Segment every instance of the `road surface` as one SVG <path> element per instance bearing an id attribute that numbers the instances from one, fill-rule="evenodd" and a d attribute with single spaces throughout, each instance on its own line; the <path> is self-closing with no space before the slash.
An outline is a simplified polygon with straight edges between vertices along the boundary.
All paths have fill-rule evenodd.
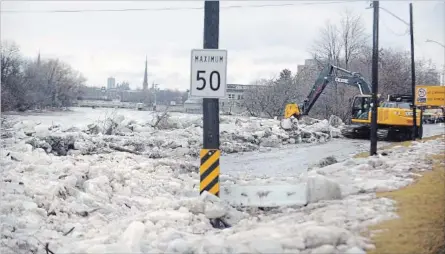
<path id="1" fill-rule="evenodd" d="M 317 163 L 323 158 L 330 156 L 334 156 L 339 161 L 347 159 L 358 153 L 362 152 L 369 151 L 370 147 L 370 142 L 366 140 L 336 139 L 329 142 L 318 144 L 304 144 L 297 146 L 290 146 L 279 148 L 270 149 L 270 151 L 264 152 L 248 152 L 240 154 L 232 154 L 221 157 L 221 173 L 235 175 L 248 173 L 260 176 L 262 175 L 273 176 L 290 176 L 302 173 L 310 166 Z M 424 126 L 424 137 L 434 136 L 440 134 L 445 134 L 445 128 L 444 124 L 429 124 Z M 387 146 L 390 142 L 378 142 L 378 147 Z"/>

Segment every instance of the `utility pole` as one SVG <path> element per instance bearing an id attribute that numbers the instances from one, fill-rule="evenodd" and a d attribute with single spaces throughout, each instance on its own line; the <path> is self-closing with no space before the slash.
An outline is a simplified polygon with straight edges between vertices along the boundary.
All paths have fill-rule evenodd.
<path id="1" fill-rule="evenodd" d="M 371 124 L 371 128 L 370 139 L 371 143 L 370 150 L 370 155 L 372 156 L 377 154 L 377 128 L 378 130 L 377 122 L 378 112 L 377 114 L 378 100 L 377 96 L 378 94 L 378 60 L 379 48 L 378 44 L 379 30 L 379 1 L 373 1 L 373 39 L 372 62 L 372 91 Z"/>
<path id="2" fill-rule="evenodd" d="M 219 98 L 203 98 L 203 133 L 204 131 L 203 148 L 206 149 L 219 149 L 220 144 L 219 137 Z M 204 38 L 203 49 L 218 49 L 219 45 L 219 1 L 205 1 L 204 12 Z"/>
<path id="3" fill-rule="evenodd" d="M 417 131 L 416 110 L 415 97 L 415 88 L 416 84 L 415 67 L 414 46 L 413 22 L 413 8 L 412 3 L 409 4 L 410 18 L 410 31 L 411 51 L 411 84 L 413 103 L 412 102 L 413 112 L 413 122 L 412 139 L 416 141 Z"/>
<path id="4" fill-rule="evenodd" d="M 219 197 L 219 192 L 220 158 L 221 152 L 219 149 L 220 145 L 219 132 L 219 98 L 226 98 L 227 86 L 227 50 L 218 49 L 219 45 L 219 1 L 204 1 L 204 36 L 203 49 L 192 49 L 191 56 L 190 96 L 203 99 L 203 147 L 200 152 L 200 194 L 206 192 Z"/>
<path id="5" fill-rule="evenodd" d="M 153 105 L 153 111 L 156 111 L 157 105 L 157 88 L 158 84 L 155 84 L 153 81 L 152 85 L 153 93 L 153 97 L 154 101 L 152 107 Z"/>
<path id="6" fill-rule="evenodd" d="M 203 148 L 200 154 L 201 159 L 200 174 L 200 192 L 206 190 L 219 198 L 219 161 L 220 153 L 219 149 L 220 145 L 219 130 L 219 98 L 203 98 Z M 203 49 L 219 49 L 219 1 L 205 1 L 204 10 L 204 36 Z M 214 228 L 227 228 L 229 225 L 219 218 L 209 220 Z M 212 74 L 209 77 L 209 84 L 212 88 Z"/>

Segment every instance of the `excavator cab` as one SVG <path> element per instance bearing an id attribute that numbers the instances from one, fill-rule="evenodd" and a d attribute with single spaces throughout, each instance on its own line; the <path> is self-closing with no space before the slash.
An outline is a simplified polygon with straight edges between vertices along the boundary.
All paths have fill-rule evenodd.
<path id="1" fill-rule="evenodd" d="M 367 120 L 368 120 L 371 106 L 372 99 L 371 95 L 358 95 L 354 97 L 352 107 L 352 119 Z"/>

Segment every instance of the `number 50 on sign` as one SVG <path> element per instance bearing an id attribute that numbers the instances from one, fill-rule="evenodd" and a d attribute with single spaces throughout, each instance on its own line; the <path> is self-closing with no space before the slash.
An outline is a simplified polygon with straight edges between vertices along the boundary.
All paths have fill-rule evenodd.
<path id="1" fill-rule="evenodd" d="M 222 98 L 226 97 L 227 59 L 227 50 L 209 49 L 194 49 L 191 53 L 191 82 L 190 93 L 192 97 L 213 98 Z"/>

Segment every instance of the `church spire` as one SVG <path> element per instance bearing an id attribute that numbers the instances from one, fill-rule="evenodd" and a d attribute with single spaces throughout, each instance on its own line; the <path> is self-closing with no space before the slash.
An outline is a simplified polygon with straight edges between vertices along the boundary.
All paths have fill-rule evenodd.
<path id="1" fill-rule="evenodd" d="M 39 49 L 37 60 L 37 65 L 40 65 L 40 51 Z"/>
<path id="2" fill-rule="evenodd" d="M 143 90 L 147 90 L 148 88 L 147 71 L 147 57 L 146 55 L 145 68 L 144 77 L 143 86 Z"/>

